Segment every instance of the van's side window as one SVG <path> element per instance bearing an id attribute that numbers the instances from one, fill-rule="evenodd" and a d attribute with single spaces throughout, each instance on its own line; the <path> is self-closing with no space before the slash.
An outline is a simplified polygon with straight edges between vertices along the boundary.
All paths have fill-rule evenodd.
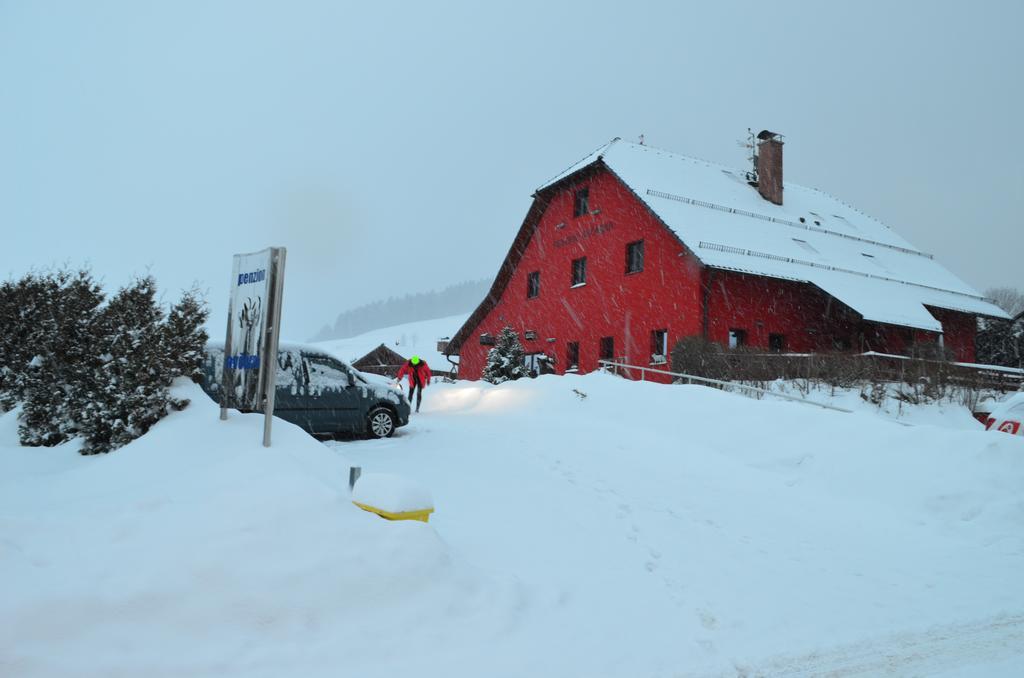
<path id="1" fill-rule="evenodd" d="M 292 395 L 301 395 L 307 393 L 309 382 L 309 374 L 300 354 L 296 351 L 289 351 L 283 350 L 278 353 L 278 367 L 276 385 L 276 389 L 284 390 Z"/>
<path id="2" fill-rule="evenodd" d="M 349 385 L 350 373 L 342 364 L 325 356 L 313 354 L 304 355 L 309 368 L 309 375 L 310 393 L 319 394 L 325 391 L 346 389 Z"/>

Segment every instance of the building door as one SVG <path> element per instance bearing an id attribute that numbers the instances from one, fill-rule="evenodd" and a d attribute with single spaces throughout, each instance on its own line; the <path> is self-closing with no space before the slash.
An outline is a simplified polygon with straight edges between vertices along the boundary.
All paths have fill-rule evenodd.
<path id="1" fill-rule="evenodd" d="M 530 353 L 524 355 L 524 365 L 530 377 L 535 377 L 542 373 L 547 356 L 541 352 L 539 353 Z"/>

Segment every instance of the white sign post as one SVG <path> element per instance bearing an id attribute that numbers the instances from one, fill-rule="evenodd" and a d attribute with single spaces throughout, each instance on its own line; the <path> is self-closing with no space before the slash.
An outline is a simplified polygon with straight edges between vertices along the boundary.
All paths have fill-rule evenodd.
<path id="1" fill-rule="evenodd" d="M 250 412 L 261 411 L 265 413 L 263 445 L 267 447 L 271 445 L 271 423 L 273 418 L 278 345 L 286 254 L 286 247 L 272 247 L 259 252 L 234 255 L 221 391 L 221 420 L 226 419 L 229 407 Z"/>

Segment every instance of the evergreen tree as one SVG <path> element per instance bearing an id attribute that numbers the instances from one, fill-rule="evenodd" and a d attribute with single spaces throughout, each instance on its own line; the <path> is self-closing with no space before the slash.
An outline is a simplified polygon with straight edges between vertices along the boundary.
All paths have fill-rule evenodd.
<path id="1" fill-rule="evenodd" d="M 188 402 L 172 398 L 169 389 L 175 377 L 198 377 L 207 337 L 203 327 L 209 313 L 198 291 L 187 291 L 166 317 L 156 302 L 156 285 L 152 278 L 144 278 L 121 290 L 105 307 L 103 292 L 88 271 L 28 274 L 19 280 L 0 283 L 0 390 L 0 408 L 9 409 L 20 402 L 19 437 L 23 445 L 48 446 L 59 444 L 77 435 L 85 438 L 82 453 L 89 454 L 113 450 L 140 436 L 171 409 L 182 409 Z"/>
<path id="2" fill-rule="evenodd" d="M 173 380 L 179 377 L 196 379 L 200 373 L 207 337 L 203 327 L 209 311 L 196 289 L 186 292 L 178 303 L 172 306 L 166 320 L 156 301 L 156 286 L 152 278 L 145 278 L 120 291 L 101 312 L 97 324 L 97 344 L 103 351 L 92 377 L 91 388 L 81 390 L 84 396 L 78 403 L 83 414 L 84 454 L 95 454 L 119 448 L 144 434 L 170 411 L 183 409 L 189 401 L 171 397 L 170 390 Z"/>
<path id="3" fill-rule="evenodd" d="M 483 379 L 494 384 L 498 384 L 528 376 L 524 361 L 524 350 L 514 330 L 507 325 L 501 332 L 494 347 L 489 351 L 485 368 L 482 375 Z"/>
<path id="4" fill-rule="evenodd" d="M 93 338 L 93 325 L 97 312 L 104 298 L 101 289 L 88 271 L 73 272 L 63 271 L 25 279 L 24 298 L 26 312 L 18 319 L 21 326 L 17 332 L 25 343 L 19 349 L 18 364 L 13 372 L 12 388 L 9 393 L 23 404 L 19 422 L 19 437 L 23 445 L 50 446 L 64 442 L 77 434 L 80 427 L 80 416 L 74 405 L 75 395 L 87 386 L 92 364 L 96 361 Z"/>
<path id="5" fill-rule="evenodd" d="M 187 377 L 198 383 L 201 376 L 206 343 L 209 339 L 204 327 L 209 311 L 199 292 L 194 289 L 185 292 L 180 301 L 171 308 L 163 330 L 163 352 L 169 362 L 173 377 Z"/>
<path id="6" fill-rule="evenodd" d="M 88 387 L 79 392 L 76 405 L 82 416 L 83 454 L 94 454 L 118 448 L 140 436 L 167 413 L 168 405 L 179 405 L 170 401 L 169 388 L 172 378 L 171 362 L 162 352 L 164 347 L 162 322 L 163 314 L 157 303 L 155 281 L 148 276 L 119 291 L 99 314 L 94 338 L 99 359 L 94 365 Z"/>
<path id="7" fill-rule="evenodd" d="M 0 315 L 3 330 L 0 334 L 0 408 L 7 411 L 23 399 L 26 373 L 38 351 L 40 339 L 44 339 L 41 329 L 44 323 L 44 315 L 52 313 L 51 302 L 53 295 L 53 275 L 44 276 L 32 273 L 15 282 L 6 281 L 0 289 Z"/>

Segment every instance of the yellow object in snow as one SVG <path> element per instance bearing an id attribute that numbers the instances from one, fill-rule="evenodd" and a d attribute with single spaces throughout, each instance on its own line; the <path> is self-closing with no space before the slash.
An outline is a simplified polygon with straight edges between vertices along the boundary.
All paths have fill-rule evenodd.
<path id="1" fill-rule="evenodd" d="M 390 512 L 356 501 L 352 501 L 356 506 L 364 510 L 378 515 L 388 520 L 415 520 L 423 522 L 429 522 L 429 515 L 434 512 L 433 508 L 422 509 L 418 510 L 399 512 Z"/>

